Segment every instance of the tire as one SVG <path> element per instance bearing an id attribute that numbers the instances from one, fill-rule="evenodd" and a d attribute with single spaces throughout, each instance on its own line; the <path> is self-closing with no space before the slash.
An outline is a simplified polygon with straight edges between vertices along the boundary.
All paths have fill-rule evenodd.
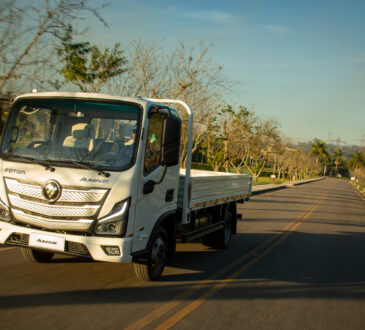
<path id="1" fill-rule="evenodd" d="M 168 242 L 166 230 L 161 226 L 157 231 L 152 238 L 150 248 L 148 252 L 147 261 L 139 260 L 134 262 L 134 268 L 137 278 L 147 281 L 155 281 L 159 279 L 164 269 L 168 252 Z"/>
<path id="2" fill-rule="evenodd" d="M 21 252 L 24 258 L 27 262 L 34 263 L 46 263 L 50 262 L 54 255 L 54 253 L 52 252 L 43 251 L 26 248 L 21 248 Z"/>
<path id="3" fill-rule="evenodd" d="M 233 218 L 232 214 L 230 210 L 228 210 L 225 216 L 224 223 L 224 228 L 221 229 L 207 236 L 202 239 L 203 244 L 217 249 L 224 249 L 228 247 L 230 243 L 232 235 L 232 226 Z"/>

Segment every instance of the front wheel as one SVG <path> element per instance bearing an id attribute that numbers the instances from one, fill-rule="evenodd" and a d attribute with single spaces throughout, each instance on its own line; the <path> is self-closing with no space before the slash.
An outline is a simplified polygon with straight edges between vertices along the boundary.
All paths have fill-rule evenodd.
<path id="1" fill-rule="evenodd" d="M 21 252 L 25 260 L 31 263 L 46 263 L 50 262 L 54 255 L 54 253 L 52 252 L 43 251 L 26 248 L 21 248 Z"/>
<path id="2" fill-rule="evenodd" d="M 138 278 L 142 280 L 149 281 L 154 281 L 160 278 L 165 266 L 168 250 L 167 239 L 167 235 L 166 230 L 161 226 L 157 231 L 152 238 L 151 245 L 149 249 L 148 254 L 147 260 L 141 260 L 135 261 L 134 266 L 135 273 Z"/>

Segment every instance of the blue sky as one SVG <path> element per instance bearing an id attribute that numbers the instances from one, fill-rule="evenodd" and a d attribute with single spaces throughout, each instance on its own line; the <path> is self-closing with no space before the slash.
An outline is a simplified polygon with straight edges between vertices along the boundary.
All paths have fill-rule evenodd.
<path id="1" fill-rule="evenodd" d="M 235 105 L 245 105 L 259 115 L 267 118 L 274 117 L 280 122 L 283 134 L 297 140 L 311 140 L 315 137 L 326 140 L 339 138 L 348 144 L 360 144 L 365 134 L 365 1 L 268 1 L 235 1 L 231 0 L 221 1 L 212 0 L 208 1 L 126 0 L 111 0 L 108 7 L 100 11 L 110 25 L 110 29 L 103 28 L 101 24 L 91 20 L 89 34 L 91 41 L 108 46 L 120 41 L 123 46 L 136 39 L 160 43 L 167 51 L 182 41 L 188 45 L 196 45 L 200 41 L 215 44 L 210 53 L 214 60 L 223 66 L 223 73 L 227 80 L 238 82 L 234 93 L 226 96 L 226 102 Z M 97 5 L 101 2 L 94 0 L 89 3 Z"/>

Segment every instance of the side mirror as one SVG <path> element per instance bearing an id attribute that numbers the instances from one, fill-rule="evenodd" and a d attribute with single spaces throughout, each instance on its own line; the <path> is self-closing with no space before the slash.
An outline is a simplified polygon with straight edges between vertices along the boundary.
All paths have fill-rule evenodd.
<path id="1" fill-rule="evenodd" d="M 146 182 L 143 187 L 143 194 L 149 194 L 153 192 L 155 184 L 155 182 L 151 180 L 150 180 Z"/>
<path id="2" fill-rule="evenodd" d="M 181 122 L 179 118 L 169 116 L 165 118 L 163 123 L 162 146 L 162 165 L 168 166 L 179 165 L 180 149 Z"/>

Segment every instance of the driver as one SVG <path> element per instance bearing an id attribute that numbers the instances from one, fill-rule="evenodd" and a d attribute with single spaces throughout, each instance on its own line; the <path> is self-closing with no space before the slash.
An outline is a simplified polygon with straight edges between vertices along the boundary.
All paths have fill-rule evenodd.
<path id="1" fill-rule="evenodd" d="M 125 146 L 131 146 L 135 143 L 136 137 L 136 128 L 134 128 L 132 132 L 131 139 L 125 143 Z"/>

